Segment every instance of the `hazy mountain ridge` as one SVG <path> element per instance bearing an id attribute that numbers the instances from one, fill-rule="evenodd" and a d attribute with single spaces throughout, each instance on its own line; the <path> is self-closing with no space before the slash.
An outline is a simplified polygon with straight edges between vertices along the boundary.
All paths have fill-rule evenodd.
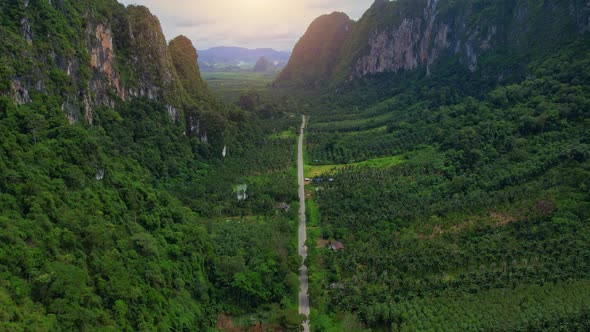
<path id="1" fill-rule="evenodd" d="M 291 52 L 279 51 L 269 48 L 264 48 L 250 49 L 238 47 L 216 47 L 205 50 L 199 50 L 199 63 L 203 70 L 213 70 L 217 68 L 238 67 L 254 67 L 256 63 L 260 58 L 265 57 L 269 62 L 275 66 L 284 66 L 288 61 L 291 55 Z"/>

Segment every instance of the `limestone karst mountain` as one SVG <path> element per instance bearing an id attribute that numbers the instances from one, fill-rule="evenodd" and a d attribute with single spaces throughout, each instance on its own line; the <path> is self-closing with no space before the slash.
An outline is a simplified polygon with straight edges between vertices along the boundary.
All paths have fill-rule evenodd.
<path id="1" fill-rule="evenodd" d="M 559 1 L 555 0 L 536 2 L 517 0 L 495 2 L 434 0 L 403 0 L 395 1 L 377 0 L 358 22 L 347 22 L 341 15 L 338 21 L 332 13 L 332 20 L 322 17 L 313 22 L 294 50 L 292 59 L 275 84 L 307 86 L 311 84 L 333 85 L 381 73 L 396 73 L 402 71 L 421 70 L 428 74 L 443 62 L 456 62 L 469 71 L 493 71 L 496 77 L 510 76 L 517 67 L 522 67 L 536 55 L 544 53 L 568 43 L 590 28 L 590 5 L 587 1 L 577 0 Z M 326 53 L 319 45 L 331 50 Z"/>
<path id="2" fill-rule="evenodd" d="M 195 48 L 186 37 L 178 37 L 168 45 L 161 28 L 158 18 L 151 14 L 148 8 L 141 6 L 124 6 L 113 0 L 96 2 L 92 1 L 18 2 L 3 4 L 2 18 L 9 23 L 0 28 L 0 39 L 6 47 L 0 47 L 1 73 L 0 95 L 9 96 L 18 104 L 30 103 L 33 95 L 45 94 L 59 96 L 61 104 L 71 123 L 78 122 L 93 123 L 95 109 L 101 107 L 112 107 L 118 102 L 143 97 L 165 104 L 170 116 L 176 121 L 182 121 L 185 110 L 199 104 L 201 109 L 214 110 L 217 106 L 210 102 L 209 93 L 200 76 Z"/>

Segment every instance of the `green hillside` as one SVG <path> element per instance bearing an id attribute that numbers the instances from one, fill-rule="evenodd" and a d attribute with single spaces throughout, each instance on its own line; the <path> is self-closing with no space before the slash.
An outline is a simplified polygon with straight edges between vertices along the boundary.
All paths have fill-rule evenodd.
<path id="1" fill-rule="evenodd" d="M 261 322 L 279 328 L 297 325 L 299 318 L 293 311 L 296 291 L 297 252 L 294 244 L 295 214 L 276 212 L 275 204 L 297 200 L 294 174 L 295 140 L 289 136 L 277 138 L 274 134 L 297 128 L 298 119 L 276 119 L 272 126 L 256 116 L 215 100 L 201 79 L 193 45 L 185 36 L 166 42 L 157 18 L 144 7 L 125 7 L 114 1 L 0 1 L 0 73 L 0 331 L 134 331 L 205 330 L 215 327 L 219 314 L 236 315 L 259 313 Z M 238 203 L 234 187 L 247 183 L 249 200 Z"/>

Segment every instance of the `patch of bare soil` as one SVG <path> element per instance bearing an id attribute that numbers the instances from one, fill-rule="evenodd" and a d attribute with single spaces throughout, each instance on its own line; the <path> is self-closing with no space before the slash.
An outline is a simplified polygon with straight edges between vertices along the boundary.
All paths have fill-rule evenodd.
<path id="1" fill-rule="evenodd" d="M 238 326 L 234 325 L 233 321 L 231 316 L 224 314 L 220 314 L 217 322 L 216 329 L 221 331 L 228 332 L 279 332 L 283 331 L 276 326 L 269 324 L 257 324 L 253 326 Z"/>
<path id="2" fill-rule="evenodd" d="M 491 216 L 494 220 L 496 222 L 492 225 L 495 227 L 499 227 L 503 226 L 520 221 L 518 217 L 513 215 L 509 215 L 508 213 L 502 213 L 494 211 L 490 211 L 490 218 Z"/>
<path id="3" fill-rule="evenodd" d="M 436 225 L 434 226 L 430 235 L 421 234 L 417 235 L 419 239 L 433 239 L 436 237 L 449 233 L 451 234 L 458 233 L 475 224 L 491 224 L 492 227 L 501 227 L 524 220 L 523 214 L 514 212 L 500 212 L 491 210 L 488 217 L 475 217 L 472 219 L 462 223 L 454 225 L 447 229 L 443 229 L 441 225 Z"/>
<path id="4" fill-rule="evenodd" d="M 329 245 L 329 241 L 321 238 L 318 238 L 316 242 L 316 248 L 325 248 Z"/>

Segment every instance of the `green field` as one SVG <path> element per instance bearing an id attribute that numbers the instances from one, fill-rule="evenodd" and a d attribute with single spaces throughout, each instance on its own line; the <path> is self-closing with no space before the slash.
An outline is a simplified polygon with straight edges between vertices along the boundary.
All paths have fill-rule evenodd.
<path id="1" fill-rule="evenodd" d="M 207 83 L 210 89 L 218 96 L 224 100 L 232 101 L 236 101 L 244 91 L 253 90 L 262 90 L 267 88 L 272 82 L 278 73 L 276 72 L 247 72 L 202 72 L 202 77 Z"/>
<path id="2" fill-rule="evenodd" d="M 312 200 L 307 200 L 306 203 L 306 208 L 308 212 L 308 227 L 317 227 L 319 224 L 319 212 L 317 204 Z"/>
<path id="3" fill-rule="evenodd" d="M 380 168 L 389 168 L 397 165 L 403 162 L 403 156 L 389 156 L 391 157 L 375 158 L 360 162 L 347 164 L 316 165 L 305 165 L 305 176 L 310 178 L 319 176 L 323 174 L 328 174 L 333 173 L 347 166 L 367 167 Z"/>
<path id="4" fill-rule="evenodd" d="M 294 132 L 290 130 L 286 130 L 270 136 L 271 139 L 283 139 L 292 138 L 296 139 L 297 137 L 297 136 Z"/>

